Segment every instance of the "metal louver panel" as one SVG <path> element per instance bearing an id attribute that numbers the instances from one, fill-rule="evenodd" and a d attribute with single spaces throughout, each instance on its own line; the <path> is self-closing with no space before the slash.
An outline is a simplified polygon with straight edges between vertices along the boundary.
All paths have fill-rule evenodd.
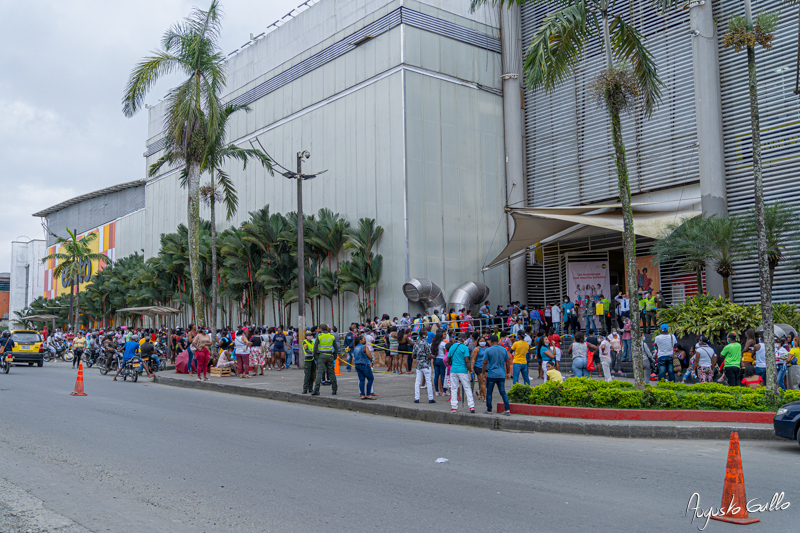
<path id="1" fill-rule="evenodd" d="M 766 203 L 782 202 L 791 204 L 800 208 L 800 201 L 796 194 L 796 185 L 800 170 L 800 95 L 794 95 L 798 30 L 798 8 L 786 6 L 779 0 L 753 0 L 753 13 L 781 11 L 780 23 L 775 33 L 772 50 L 767 51 L 758 46 L 756 50 L 760 120 L 761 125 L 763 178 Z M 752 207 L 754 198 L 751 136 L 746 51 L 737 53 L 732 49 L 724 49 L 720 43 L 719 51 L 728 207 L 731 213 L 742 212 Z M 789 266 L 800 255 L 800 248 L 796 237 L 785 242 L 784 258 L 776 270 L 773 289 L 773 300 L 779 302 L 797 302 L 800 298 L 800 287 L 797 282 L 797 272 Z M 733 297 L 740 302 L 758 303 L 760 299 L 756 256 L 736 265 L 736 274 L 732 279 Z M 730 17 L 744 14 L 742 3 L 715 0 L 714 8 L 720 36 L 725 34 Z"/>
<path id="2" fill-rule="evenodd" d="M 584 55 L 573 76 L 552 93 L 525 91 L 526 156 L 528 193 L 528 205 L 549 206 L 584 204 L 618 197 L 608 117 L 597 105 L 588 90 L 588 85 L 605 65 L 598 40 L 593 40 L 584 51 Z M 640 113 L 623 117 L 623 132 L 627 150 L 631 190 L 635 193 L 684 185 L 699 181 L 691 37 L 689 33 L 688 10 L 678 10 L 662 16 L 647 0 L 620 1 L 615 8 L 647 38 L 646 44 L 655 58 L 664 87 L 661 105 L 647 121 Z M 556 4 L 522 7 L 522 40 L 525 50 L 545 15 L 558 9 Z"/>

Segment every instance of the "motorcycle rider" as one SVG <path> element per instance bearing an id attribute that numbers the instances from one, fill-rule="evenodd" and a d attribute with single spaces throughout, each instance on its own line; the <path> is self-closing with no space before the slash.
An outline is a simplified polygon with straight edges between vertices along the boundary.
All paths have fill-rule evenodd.
<path id="1" fill-rule="evenodd" d="M 136 353 L 139 348 L 139 340 L 138 335 L 134 335 L 125 343 L 124 348 L 122 363 L 119 367 L 118 370 L 113 379 L 113 381 L 117 381 L 117 377 L 123 368 L 129 364 L 131 360 L 136 357 Z M 148 375 L 149 377 L 149 370 Z"/>
<path id="2" fill-rule="evenodd" d="M 7 354 L 11 354 L 15 345 L 15 341 L 10 338 L 10 334 L 9 330 L 4 330 L 0 339 L 0 348 L 3 348 L 3 355 L 0 355 L 0 357 L 6 358 Z"/>
<path id="3" fill-rule="evenodd" d="M 113 332 L 107 334 L 105 340 L 103 341 L 102 348 L 105 355 L 105 364 L 106 370 L 110 370 L 116 351 L 117 345 L 114 334 Z"/>
<path id="4" fill-rule="evenodd" d="M 145 336 L 144 340 L 139 347 L 140 353 L 143 359 L 150 357 L 156 363 L 156 370 L 160 364 L 160 361 L 155 351 L 154 345 L 152 344 L 149 336 Z M 153 377 L 152 376 L 149 371 L 148 365 L 145 364 L 144 367 L 149 377 Z"/>

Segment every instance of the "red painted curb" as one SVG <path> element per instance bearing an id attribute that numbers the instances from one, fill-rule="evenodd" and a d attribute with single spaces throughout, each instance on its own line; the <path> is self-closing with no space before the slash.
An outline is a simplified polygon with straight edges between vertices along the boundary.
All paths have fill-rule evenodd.
<path id="1" fill-rule="evenodd" d="M 677 410 L 648 410 L 566 407 L 543 405 L 531 405 L 510 403 L 510 410 L 512 414 L 523 414 L 527 415 L 600 420 L 664 421 L 694 421 L 740 423 L 772 423 L 775 413 L 767 412 L 709 411 Z M 505 410 L 503 403 L 498 403 L 496 412 L 501 413 Z"/>

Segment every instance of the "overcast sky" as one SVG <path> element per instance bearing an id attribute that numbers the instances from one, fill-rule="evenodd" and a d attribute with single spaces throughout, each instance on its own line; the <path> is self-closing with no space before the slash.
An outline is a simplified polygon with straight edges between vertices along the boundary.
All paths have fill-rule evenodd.
<path id="1" fill-rule="evenodd" d="M 121 100 L 128 75 L 135 63 L 159 45 L 161 36 L 170 24 L 186 16 L 194 5 L 207 9 L 210 0 L 203 3 L 181 0 L 81 0 L 77 2 L 30 0 L 23 2 L 5 2 L 0 20 L 0 179 L 3 201 L 0 210 L 0 272 L 10 270 L 11 241 L 44 237 L 39 220 L 30 214 L 76 196 L 107 186 L 144 178 L 145 172 L 143 155 L 147 134 L 146 109 L 130 120 L 121 113 Z M 247 42 L 251 33 L 258 34 L 304 0 L 223 0 L 222 50 L 227 53 Z M 168 80 L 158 85 L 148 96 L 147 103 L 156 103 L 176 81 Z"/>

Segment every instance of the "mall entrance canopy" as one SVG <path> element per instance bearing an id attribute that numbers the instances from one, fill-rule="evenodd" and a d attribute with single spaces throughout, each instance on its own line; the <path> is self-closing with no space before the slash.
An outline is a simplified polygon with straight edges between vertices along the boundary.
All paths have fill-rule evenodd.
<path id="1" fill-rule="evenodd" d="M 147 306 L 145 307 L 136 307 L 120 309 L 115 312 L 120 313 L 126 313 L 142 315 L 152 317 L 159 315 L 168 315 L 179 314 L 181 310 L 164 306 Z"/>
<path id="2" fill-rule="evenodd" d="M 56 315 L 40 314 L 42 315 L 33 315 L 25 317 L 18 317 L 15 321 L 21 322 L 25 321 L 36 322 L 52 322 L 52 330 L 55 331 L 55 321 L 60 319 L 60 317 Z"/>
<path id="3" fill-rule="evenodd" d="M 550 242 L 586 229 L 594 229 L 598 231 L 609 230 L 623 232 L 624 227 L 620 203 L 602 205 L 528 208 L 506 208 L 506 212 L 510 214 L 514 221 L 514 232 L 506 248 L 496 257 L 484 267 L 483 271 L 496 267 Z M 701 211 L 690 208 L 667 211 L 657 211 L 656 202 L 632 203 L 635 231 L 637 235 L 657 239 L 666 236 L 669 225 L 700 215 Z"/>

